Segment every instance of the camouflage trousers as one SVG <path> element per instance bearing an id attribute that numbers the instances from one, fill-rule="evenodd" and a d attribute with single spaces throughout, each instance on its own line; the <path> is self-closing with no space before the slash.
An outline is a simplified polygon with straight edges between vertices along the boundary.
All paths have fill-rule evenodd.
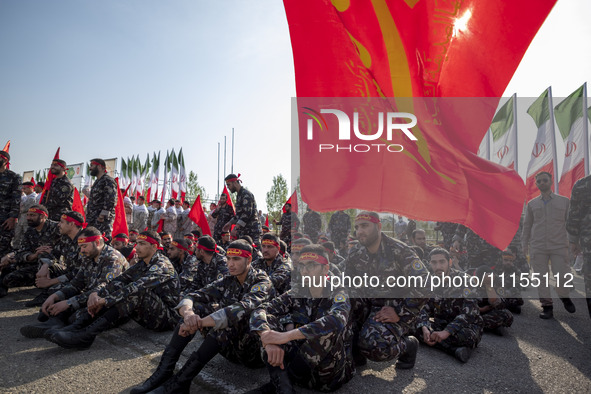
<path id="1" fill-rule="evenodd" d="M 494 309 L 481 315 L 484 323 L 484 330 L 490 330 L 495 329 L 499 327 L 510 327 L 513 322 L 513 316 L 511 312 L 506 309 Z"/>
<path id="2" fill-rule="evenodd" d="M 406 324 L 394 323 L 384 323 L 378 322 L 374 319 L 375 315 L 382 307 L 380 306 L 370 306 L 368 302 L 361 299 L 351 299 L 351 314 L 353 321 L 354 344 L 362 355 L 373 361 L 387 361 L 395 359 L 406 350 L 406 344 L 402 337 L 409 335 L 409 328 Z"/>
<path id="3" fill-rule="evenodd" d="M 37 263 L 33 263 L 29 265 L 22 265 L 12 264 L 4 268 L 0 276 L 0 284 L 8 288 L 17 287 L 26 287 L 35 285 L 36 274 L 38 271 Z"/>
<path id="4" fill-rule="evenodd" d="M 131 295 L 125 300 L 113 306 L 118 310 L 120 317 L 129 317 L 145 328 L 156 331 L 164 331 L 173 329 L 179 320 L 179 317 L 174 308 L 165 304 L 157 294 L 149 290 L 141 290 L 138 293 Z"/>
<path id="5" fill-rule="evenodd" d="M 355 368 L 352 355 L 352 343 L 344 340 L 343 331 L 328 334 L 317 339 L 292 341 L 280 346 L 285 350 L 284 363 L 292 382 L 309 389 L 324 391 L 332 391 L 336 390 L 349 381 L 355 375 Z M 283 332 L 285 328 L 278 318 L 272 315 L 267 315 L 267 320 L 271 330 Z M 266 353 L 262 356 L 266 360 Z"/>
<path id="6" fill-rule="evenodd" d="M 15 234 L 15 230 L 7 230 L 3 229 L 0 225 L 0 258 L 12 251 L 11 243 Z"/>
<path id="7" fill-rule="evenodd" d="M 260 350 L 260 341 L 258 335 L 250 330 L 248 317 L 234 326 L 230 326 L 224 329 L 216 330 L 211 329 L 202 331 L 204 337 L 209 336 L 215 339 L 220 346 L 220 354 L 231 362 L 241 364 L 251 368 L 258 368 L 264 366 Z M 203 318 L 215 311 L 213 306 L 196 303 L 193 307 L 195 313 Z"/>
<path id="8" fill-rule="evenodd" d="M 506 298 L 504 301 L 506 306 L 509 307 L 523 306 L 524 304 L 523 298 L 519 297 L 517 298 Z"/>
<path id="9" fill-rule="evenodd" d="M 459 330 L 449 336 L 446 340 L 442 341 L 442 345 L 445 347 L 463 347 L 476 348 L 481 339 L 483 331 L 483 327 L 479 325 L 470 324 L 464 326 Z M 447 325 L 445 322 L 436 322 L 431 326 L 434 331 L 443 331 Z M 416 337 L 422 340 L 422 333 Z"/>

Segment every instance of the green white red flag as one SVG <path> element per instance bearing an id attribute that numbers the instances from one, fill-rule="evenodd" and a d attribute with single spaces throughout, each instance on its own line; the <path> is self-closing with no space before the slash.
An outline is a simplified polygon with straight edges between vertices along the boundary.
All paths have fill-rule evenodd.
<path id="1" fill-rule="evenodd" d="M 514 94 L 499 110 L 495 115 L 491 124 L 490 129 L 493 139 L 493 151 L 492 161 L 509 168 L 513 169 L 517 169 L 517 156 L 518 152 L 517 139 L 517 129 L 516 94 Z"/>

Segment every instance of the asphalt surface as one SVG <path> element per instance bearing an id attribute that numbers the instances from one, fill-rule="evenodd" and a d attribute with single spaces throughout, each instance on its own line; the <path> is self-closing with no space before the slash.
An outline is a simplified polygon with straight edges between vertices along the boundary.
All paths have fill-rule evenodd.
<path id="1" fill-rule="evenodd" d="M 517 315 L 513 325 L 504 337 L 486 333 L 467 364 L 462 364 L 449 355 L 423 345 L 419 349 L 416 367 L 411 370 L 396 370 L 392 362 L 378 363 L 368 362 L 367 366 L 359 368 L 356 377 L 337 392 L 342 393 L 378 392 L 429 393 L 451 392 L 456 393 L 584 393 L 591 392 L 591 323 L 584 299 L 575 297 L 576 313 L 570 314 L 564 310 L 559 300 L 555 300 L 554 320 L 539 319 L 539 302 L 527 299 L 521 315 Z M 12 289 L 0 302 L 0 392 L 15 393 L 124 393 L 150 376 L 157 366 L 161 354 L 172 332 L 153 333 L 132 322 L 99 335 L 89 350 L 65 350 L 43 339 L 29 339 L 20 335 L 19 327 L 36 322 L 37 308 L 25 308 L 24 303 L 36 295 L 38 290 L 31 288 Z M 231 363 L 217 355 L 193 382 L 191 393 L 242 393 L 262 385 L 269 379 L 265 369 L 251 369 Z M 181 362 L 202 342 L 197 336 L 186 349 Z M 310 392 L 298 388 L 298 392 Z"/>

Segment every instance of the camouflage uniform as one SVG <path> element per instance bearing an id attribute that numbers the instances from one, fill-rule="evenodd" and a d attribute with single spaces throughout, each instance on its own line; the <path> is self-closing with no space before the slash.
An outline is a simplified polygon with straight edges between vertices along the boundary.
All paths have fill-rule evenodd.
<path id="1" fill-rule="evenodd" d="M 251 367 L 263 365 L 261 357 L 258 335 L 249 332 L 249 318 L 251 313 L 262 303 L 270 300 L 275 294 L 272 283 L 266 273 L 256 269 L 251 266 L 242 285 L 236 277 L 229 275 L 217 280 L 203 288 L 186 294 L 178 307 L 185 305 L 192 306 L 196 314 L 203 318 L 211 313 L 216 325 L 205 335 L 213 337 L 220 346 L 220 354 L 232 362 L 238 362 Z"/>
<path id="2" fill-rule="evenodd" d="M 144 205 L 134 205 L 132 209 L 133 222 L 128 230 L 135 230 L 139 233 L 143 232 L 147 228 L 148 222 L 148 208 Z"/>
<path id="3" fill-rule="evenodd" d="M 423 336 L 420 330 L 425 326 L 435 331 L 447 331 L 451 334 L 448 338 L 441 342 L 441 346 L 445 348 L 450 347 L 462 347 L 475 348 L 480 341 L 483 329 L 483 321 L 478 309 L 477 299 L 467 297 L 474 297 L 473 289 L 452 286 L 448 287 L 440 287 L 435 290 L 434 297 L 429 299 L 420 311 L 416 325 L 418 338 L 422 340 Z M 452 278 L 463 274 L 458 271 L 451 269 L 449 275 Z M 431 323 L 430 318 L 435 320 Z"/>
<path id="4" fill-rule="evenodd" d="M 21 199 L 21 191 L 20 187 L 22 182 L 21 177 L 12 171 L 8 169 L 0 173 L 0 258 L 11 251 L 11 242 L 14 235 L 14 229 L 10 230 L 3 229 L 2 225 L 8 218 L 18 218 Z"/>
<path id="5" fill-rule="evenodd" d="M 62 235 L 59 240 L 55 245 L 52 252 L 54 259 L 48 264 L 50 271 L 50 276 L 59 280 L 60 284 L 64 284 L 73 279 L 83 264 L 83 257 L 80 253 L 80 248 L 77 241 L 82 228 L 72 240 L 68 235 Z"/>
<path id="6" fill-rule="evenodd" d="M 392 294 L 387 287 L 371 289 L 371 294 L 376 298 L 358 298 L 352 300 L 352 310 L 353 328 L 356 338 L 354 344 L 358 347 L 361 354 L 373 361 L 388 361 L 396 358 L 406 350 L 406 344 L 401 337 L 409 335 L 419 311 L 425 301 L 423 293 L 416 289 L 407 289 L 409 298 L 392 298 Z M 351 249 L 346 261 L 345 275 L 350 277 L 368 275 L 383 278 L 390 276 L 420 276 L 424 278 L 428 277 L 428 271 L 415 253 L 407 245 L 400 241 L 389 237 L 382 233 L 379 250 L 375 255 L 371 255 L 364 246 L 358 244 Z M 401 319 L 398 323 L 385 323 L 377 322 L 374 318 L 375 314 L 380 311 L 383 306 L 389 306 L 393 308 Z M 368 290 L 364 294 L 354 287 L 351 291 L 351 297 L 367 296 Z"/>
<path id="7" fill-rule="evenodd" d="M 304 233 L 310 236 L 312 242 L 316 244 L 322 225 L 322 221 L 321 217 L 319 213 L 311 210 L 308 210 L 304 215 L 302 220 L 303 222 L 303 229 Z"/>
<path id="8" fill-rule="evenodd" d="M 247 235 L 251 237 L 255 245 L 259 246 L 260 244 L 261 229 L 258 217 L 256 201 L 253 194 L 244 187 L 243 186 L 237 194 L 236 201 L 236 214 L 234 217 L 236 224 L 240 225 L 238 228 L 238 238 Z"/>
<path id="9" fill-rule="evenodd" d="M 124 271 L 128 268 L 128 262 L 118 251 L 105 244 L 96 262 L 94 258 L 83 257 L 81 261 L 81 265 L 75 277 L 71 280 L 60 290 L 56 294 L 60 300 L 68 299 L 68 303 L 74 311 L 85 307 L 90 294 L 103 288 L 113 279 L 120 275 Z"/>
<path id="10" fill-rule="evenodd" d="M 91 188 L 89 200 L 87 204 L 86 219 L 88 226 L 93 226 L 103 233 L 108 237 L 111 235 L 113 222 L 115 217 L 115 210 L 118 194 L 116 182 L 109 175 L 105 174 L 95 182 Z M 101 214 L 106 217 L 103 222 L 99 222 L 98 219 Z"/>
<path id="11" fill-rule="evenodd" d="M 584 260 L 583 271 L 588 309 L 591 317 L 591 175 L 577 181 L 573 187 L 571 197 L 566 228 L 569 235 L 569 242 L 580 245 Z"/>
<path id="12" fill-rule="evenodd" d="M 212 217 L 217 219 L 213 232 L 213 237 L 216 242 L 221 242 L 221 237 L 222 229 L 227 222 L 231 220 L 234 215 L 232 208 L 229 204 L 224 205 L 226 206 L 216 208 L 211 214 Z"/>
<path id="13" fill-rule="evenodd" d="M 350 232 L 351 228 L 351 219 L 348 214 L 343 211 L 336 211 L 331 217 L 328 227 L 330 233 L 331 239 L 338 248 L 345 243 Z"/>
<path id="14" fill-rule="evenodd" d="M 324 288 L 324 298 L 310 298 L 309 290 L 305 289 L 308 298 L 298 298 L 301 294 L 295 288 L 262 305 L 252 313 L 250 320 L 250 327 L 252 331 L 261 331 L 272 330 L 281 332 L 285 331 L 282 317 L 287 317 L 306 338 L 305 340 L 292 341 L 280 346 L 285 350 L 285 365 L 291 379 L 299 385 L 311 389 L 323 391 L 334 391 L 350 380 L 355 372 L 352 354 L 352 326 L 349 317 L 351 305 L 346 293 L 341 289 L 331 293 L 329 288 Z M 302 359 L 303 363 L 293 363 L 294 358 Z M 301 368 L 304 364 L 308 368 Z"/>
<path id="15" fill-rule="evenodd" d="M 456 223 L 444 222 L 437 222 L 435 229 L 441 232 L 442 236 L 443 245 L 445 249 L 449 251 L 453 243 L 453 238 L 455 234 L 458 225 Z"/>
<path id="16" fill-rule="evenodd" d="M 35 229 L 37 228 L 29 227 L 25 233 L 21 244 L 21 248 L 16 252 L 15 257 L 16 262 L 2 270 L 2 284 L 7 287 L 34 286 L 36 274 L 39 268 L 38 260 L 28 261 L 26 259 L 29 255 L 34 254 L 36 249 L 40 246 L 47 245 L 54 247 L 60 236 L 56 221 L 46 220 L 40 232 Z M 40 255 L 39 257 L 53 258 L 51 255 Z"/>
<path id="17" fill-rule="evenodd" d="M 465 226 L 458 224 L 456 230 L 454 237 L 454 241 L 457 240 L 465 246 L 468 260 L 467 262 L 468 266 L 463 268 L 474 269 L 483 266 L 494 268 L 501 258 L 501 250 L 491 245 L 479 236 L 473 231 Z"/>
<path id="18" fill-rule="evenodd" d="M 41 205 L 44 205 L 47 209 L 49 213 L 49 219 L 56 221 L 60 220 L 62 214 L 72 210 L 74 190 L 74 187 L 67 175 L 65 175 L 60 178 L 56 178 L 52 180 L 50 189 L 45 192 L 41 201 Z"/>
<path id="19" fill-rule="evenodd" d="M 289 248 L 291 245 L 292 223 L 298 220 L 296 214 L 292 212 L 284 212 L 281 217 L 280 221 L 281 229 L 280 235 L 280 239 L 286 243 Z"/>
<path id="20" fill-rule="evenodd" d="M 178 276 L 168 258 L 159 253 L 155 253 L 147 265 L 142 259 L 98 291 L 98 295 L 106 300 L 105 309 L 116 307 L 121 317 L 128 316 L 144 327 L 151 330 L 160 331 L 171 329 L 177 324 L 178 317 L 174 309 L 179 299 L 179 283 Z"/>
<path id="21" fill-rule="evenodd" d="M 264 259 L 260 258 L 252 262 L 252 267 L 266 272 L 272 282 L 277 294 L 284 294 L 291 286 L 291 278 L 292 266 L 290 261 L 286 261 L 279 253 L 269 266 Z"/>
<path id="22" fill-rule="evenodd" d="M 23 236 L 25 232 L 28 228 L 27 219 L 27 215 L 28 211 L 33 205 L 37 204 L 37 194 L 33 192 L 27 196 L 26 194 L 21 197 L 20 210 L 20 215 L 14 231 L 15 233 L 12 243 L 13 249 L 18 250 L 21 246 Z"/>
<path id="23" fill-rule="evenodd" d="M 195 264 L 191 266 L 191 271 L 185 275 L 185 270 L 181 276 L 182 280 L 184 276 L 185 285 L 183 288 L 183 293 L 198 290 L 222 278 L 229 273 L 228 269 L 226 256 L 218 253 L 214 253 L 209 264 L 195 258 Z"/>

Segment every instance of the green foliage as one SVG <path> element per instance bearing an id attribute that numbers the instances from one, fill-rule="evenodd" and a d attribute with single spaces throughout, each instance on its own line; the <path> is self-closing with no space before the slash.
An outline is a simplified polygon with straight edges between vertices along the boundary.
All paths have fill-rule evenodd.
<path id="1" fill-rule="evenodd" d="M 188 176 L 187 183 L 187 200 L 188 198 L 192 205 L 193 201 L 194 202 L 198 195 L 200 195 L 202 201 L 207 200 L 208 196 L 203 186 L 199 185 L 198 180 L 198 175 L 192 171 L 190 171 Z"/>
<path id="2" fill-rule="evenodd" d="M 266 195 L 266 201 L 268 213 L 271 219 L 275 220 L 279 220 L 281 216 L 282 212 L 282 208 L 287 200 L 288 196 L 288 191 L 287 182 L 283 176 L 280 174 L 273 178 L 273 184 L 270 191 Z"/>

